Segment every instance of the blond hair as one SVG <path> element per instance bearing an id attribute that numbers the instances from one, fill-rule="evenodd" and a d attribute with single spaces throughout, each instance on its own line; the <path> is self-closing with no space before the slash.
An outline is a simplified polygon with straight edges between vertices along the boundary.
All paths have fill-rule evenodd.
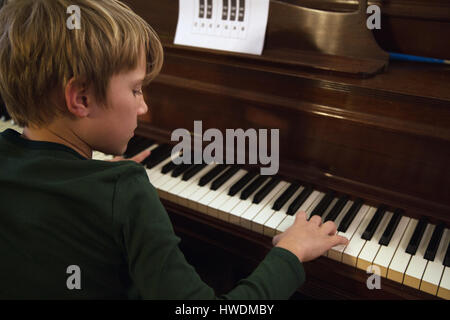
<path id="1" fill-rule="evenodd" d="M 145 86 L 159 74 L 163 61 L 163 51 L 161 43 L 157 35 L 150 25 L 119 0 L 8 0 L 0 12 L 0 93 L 11 116 L 20 126 L 32 126 L 42 127 L 52 122 L 55 117 L 70 115 L 64 102 L 64 91 L 69 80 L 73 78 L 88 87 L 92 86 L 95 97 L 99 103 L 105 103 L 107 88 L 111 77 L 119 72 L 134 70 L 137 66 L 144 48 L 147 60 L 147 72 L 144 82 Z M 66 22 L 70 16 L 67 12 L 67 8 L 72 5 L 80 7 L 81 19 L 80 29 L 68 29 Z"/>

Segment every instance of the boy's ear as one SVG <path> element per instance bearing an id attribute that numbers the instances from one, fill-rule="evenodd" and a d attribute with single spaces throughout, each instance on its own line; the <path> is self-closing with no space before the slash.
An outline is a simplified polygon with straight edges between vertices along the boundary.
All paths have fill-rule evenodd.
<path id="1" fill-rule="evenodd" d="M 73 77 L 66 86 L 65 91 L 65 95 L 66 105 L 69 112 L 74 115 L 78 117 L 87 117 L 90 112 L 89 104 L 92 100 L 89 95 L 89 93 L 84 82 L 76 81 Z"/>

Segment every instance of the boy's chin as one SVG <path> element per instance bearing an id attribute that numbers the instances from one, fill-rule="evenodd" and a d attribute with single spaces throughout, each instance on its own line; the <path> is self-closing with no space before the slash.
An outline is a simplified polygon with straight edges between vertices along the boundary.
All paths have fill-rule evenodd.
<path id="1" fill-rule="evenodd" d="M 103 148 L 103 150 L 99 150 L 102 152 L 107 155 L 118 156 L 122 156 L 125 152 L 127 148 L 127 145 L 123 146 L 111 146 L 107 148 Z"/>

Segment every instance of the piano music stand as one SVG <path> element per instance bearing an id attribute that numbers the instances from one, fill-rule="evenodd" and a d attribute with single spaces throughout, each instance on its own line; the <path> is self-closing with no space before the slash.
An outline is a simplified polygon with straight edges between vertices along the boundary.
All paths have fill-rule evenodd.
<path id="1" fill-rule="evenodd" d="M 369 77 L 384 71 L 388 66 L 389 55 L 379 47 L 371 31 L 366 27 L 367 15 L 367 0 L 359 0 L 359 9 L 354 12 L 333 12 L 307 8 L 296 5 L 275 0 L 271 0 L 265 47 L 261 60 L 279 61 L 290 64 L 294 67 L 313 69 L 325 71 L 350 74 L 357 77 Z M 284 19 L 270 19 L 276 16 Z"/>

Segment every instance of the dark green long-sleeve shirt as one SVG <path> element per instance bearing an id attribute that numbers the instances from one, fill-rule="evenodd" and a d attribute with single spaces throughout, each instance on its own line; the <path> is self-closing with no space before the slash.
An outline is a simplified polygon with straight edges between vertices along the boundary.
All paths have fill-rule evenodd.
<path id="1" fill-rule="evenodd" d="M 178 246 L 180 239 L 175 235 L 169 218 L 159 199 L 156 191 L 149 181 L 144 166 L 130 161 L 110 162 L 86 159 L 70 148 L 56 143 L 32 141 L 24 139 L 15 130 L 9 129 L 0 134 L 0 299 L 122 299 L 133 298 L 156 299 L 216 299 L 214 291 L 202 281 L 192 266 L 188 264 Z M 253 273 L 222 298 L 233 299 L 288 299 L 304 280 L 304 273 L 302 265 L 295 255 L 281 248 L 273 248 Z"/>

